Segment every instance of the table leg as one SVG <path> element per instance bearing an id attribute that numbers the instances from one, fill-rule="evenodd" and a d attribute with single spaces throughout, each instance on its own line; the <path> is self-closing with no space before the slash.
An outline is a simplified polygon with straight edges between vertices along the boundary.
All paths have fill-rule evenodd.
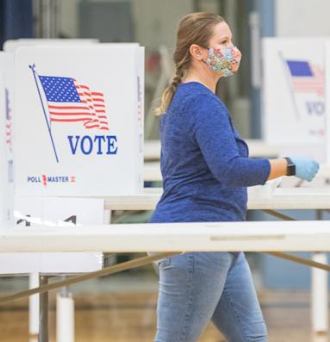
<path id="1" fill-rule="evenodd" d="M 56 342 L 74 342 L 75 339 L 74 334 L 74 302 L 68 288 L 64 286 L 57 295 L 56 310 Z"/>
<path id="2" fill-rule="evenodd" d="M 313 268 L 311 274 L 311 300 L 312 322 L 312 331 L 315 333 L 326 333 L 328 330 L 328 277 L 327 272 L 322 270 Z M 327 257 L 326 253 L 322 252 L 314 252 L 312 255 L 312 260 L 320 263 L 327 264 Z M 317 220 L 322 220 L 322 210 L 317 210 Z"/>
<path id="3" fill-rule="evenodd" d="M 37 293 L 36 295 L 30 296 L 29 301 L 29 334 L 31 338 L 33 338 L 37 339 L 39 332 L 39 296 Z M 31 273 L 29 276 L 29 288 L 31 289 L 35 288 L 39 286 L 39 273 L 35 272 L 36 273 Z"/>
<path id="4" fill-rule="evenodd" d="M 40 314 L 39 321 L 39 335 L 38 342 L 47 342 L 49 341 L 48 334 L 48 292 L 45 292 L 40 294 L 39 303 L 39 310 Z M 46 276 L 40 276 L 39 279 L 40 286 L 42 286 L 47 285 L 48 281 L 48 277 Z"/>
<path id="5" fill-rule="evenodd" d="M 316 333 L 326 333 L 328 330 L 328 276 L 326 271 L 314 268 L 313 267 L 311 277 L 311 300 L 312 322 L 312 331 Z M 316 252 L 318 253 L 313 253 L 312 257 L 313 261 L 319 262 L 327 265 L 327 257 L 326 253 L 320 252 Z"/>

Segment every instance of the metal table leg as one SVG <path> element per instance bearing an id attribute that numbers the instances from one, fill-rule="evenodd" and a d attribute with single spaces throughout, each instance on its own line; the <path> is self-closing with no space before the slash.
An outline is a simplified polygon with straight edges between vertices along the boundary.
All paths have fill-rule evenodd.
<path id="1" fill-rule="evenodd" d="M 57 295 L 56 308 L 56 342 L 75 342 L 74 329 L 74 301 L 69 291 L 69 287 L 63 287 Z"/>
<path id="2" fill-rule="evenodd" d="M 45 292 L 40 294 L 39 305 L 40 311 L 39 309 L 40 314 L 39 321 L 39 335 L 38 342 L 47 342 L 49 341 L 48 334 L 48 292 Z M 46 276 L 40 276 L 39 279 L 40 286 L 43 286 L 48 284 L 48 277 Z"/>
<path id="3" fill-rule="evenodd" d="M 326 334 L 328 330 L 328 276 L 325 271 L 319 270 L 313 268 L 311 272 L 311 301 L 312 323 L 312 331 L 317 334 Z M 313 252 L 312 255 L 312 260 L 320 263 L 327 264 L 327 254 L 323 252 Z M 322 210 L 317 210 L 317 220 L 322 220 Z"/>

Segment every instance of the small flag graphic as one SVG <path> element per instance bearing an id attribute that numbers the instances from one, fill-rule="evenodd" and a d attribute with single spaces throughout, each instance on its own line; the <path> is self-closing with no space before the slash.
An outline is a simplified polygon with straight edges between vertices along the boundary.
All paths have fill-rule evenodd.
<path id="1" fill-rule="evenodd" d="M 291 77 L 293 90 L 296 92 L 305 93 L 316 93 L 321 96 L 323 96 L 325 87 L 324 82 L 324 71 L 318 67 L 313 65 L 307 61 L 287 60 L 286 61 Z"/>
<path id="2" fill-rule="evenodd" d="M 105 103 L 103 93 L 97 92 L 93 92 L 88 86 L 77 83 L 75 79 L 67 77 L 39 76 L 39 78 L 46 96 L 51 122 L 82 122 L 87 129 L 97 128 L 103 130 L 108 130 L 108 120 L 107 120 Z"/>
<path id="3" fill-rule="evenodd" d="M 12 152 L 13 139 L 12 128 L 12 121 L 10 103 L 9 93 L 8 89 L 5 89 L 5 99 L 6 117 L 6 143 L 8 147 L 10 152 Z"/>

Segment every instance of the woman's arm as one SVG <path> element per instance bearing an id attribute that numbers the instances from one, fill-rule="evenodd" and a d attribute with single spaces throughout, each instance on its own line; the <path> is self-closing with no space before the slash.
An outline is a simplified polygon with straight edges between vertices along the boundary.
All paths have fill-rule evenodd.
<path id="1" fill-rule="evenodd" d="M 289 159 L 295 166 L 295 176 L 304 180 L 311 181 L 315 176 L 319 169 L 319 165 L 316 161 L 309 158 L 303 157 L 290 157 Z M 287 175 L 287 169 L 288 163 L 286 157 L 281 159 L 277 159 L 269 160 L 270 166 L 270 174 L 268 180 L 276 178 Z"/>
<path id="2" fill-rule="evenodd" d="M 204 157 L 207 164 L 215 178 L 219 181 L 229 186 L 236 187 L 243 187 L 263 184 L 268 180 L 287 175 L 287 159 L 256 159 L 240 156 L 227 111 L 220 103 L 212 98 L 195 96 L 190 105 L 193 114 L 192 118 L 193 122 L 191 129 Z M 300 178 L 311 181 L 319 169 L 318 163 L 310 158 L 298 157 L 289 157 L 295 166 L 295 175 Z"/>
<path id="3" fill-rule="evenodd" d="M 288 164 L 286 159 L 284 158 L 280 158 L 282 159 L 273 159 L 269 160 L 270 164 L 270 172 L 269 176 L 267 180 L 269 180 L 284 176 L 288 175 L 287 174 L 287 166 Z"/>
<path id="4" fill-rule="evenodd" d="M 190 129 L 194 138 L 197 143 L 210 170 L 215 178 L 220 182 L 230 187 L 243 187 L 264 184 L 268 179 L 270 172 L 270 163 L 268 159 L 253 159 L 240 155 L 227 109 L 216 99 L 212 97 L 198 94 L 191 99 L 187 107 L 187 111 L 191 112 L 191 120 Z"/>

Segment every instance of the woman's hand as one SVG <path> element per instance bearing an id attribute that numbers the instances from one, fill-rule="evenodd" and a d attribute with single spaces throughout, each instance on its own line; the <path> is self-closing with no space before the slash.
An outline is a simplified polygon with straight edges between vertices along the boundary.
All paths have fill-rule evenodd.
<path id="1" fill-rule="evenodd" d="M 319 163 L 309 158 L 301 157 L 290 157 L 290 158 L 295 165 L 296 167 L 296 177 L 309 181 L 312 181 L 319 169 Z"/>

